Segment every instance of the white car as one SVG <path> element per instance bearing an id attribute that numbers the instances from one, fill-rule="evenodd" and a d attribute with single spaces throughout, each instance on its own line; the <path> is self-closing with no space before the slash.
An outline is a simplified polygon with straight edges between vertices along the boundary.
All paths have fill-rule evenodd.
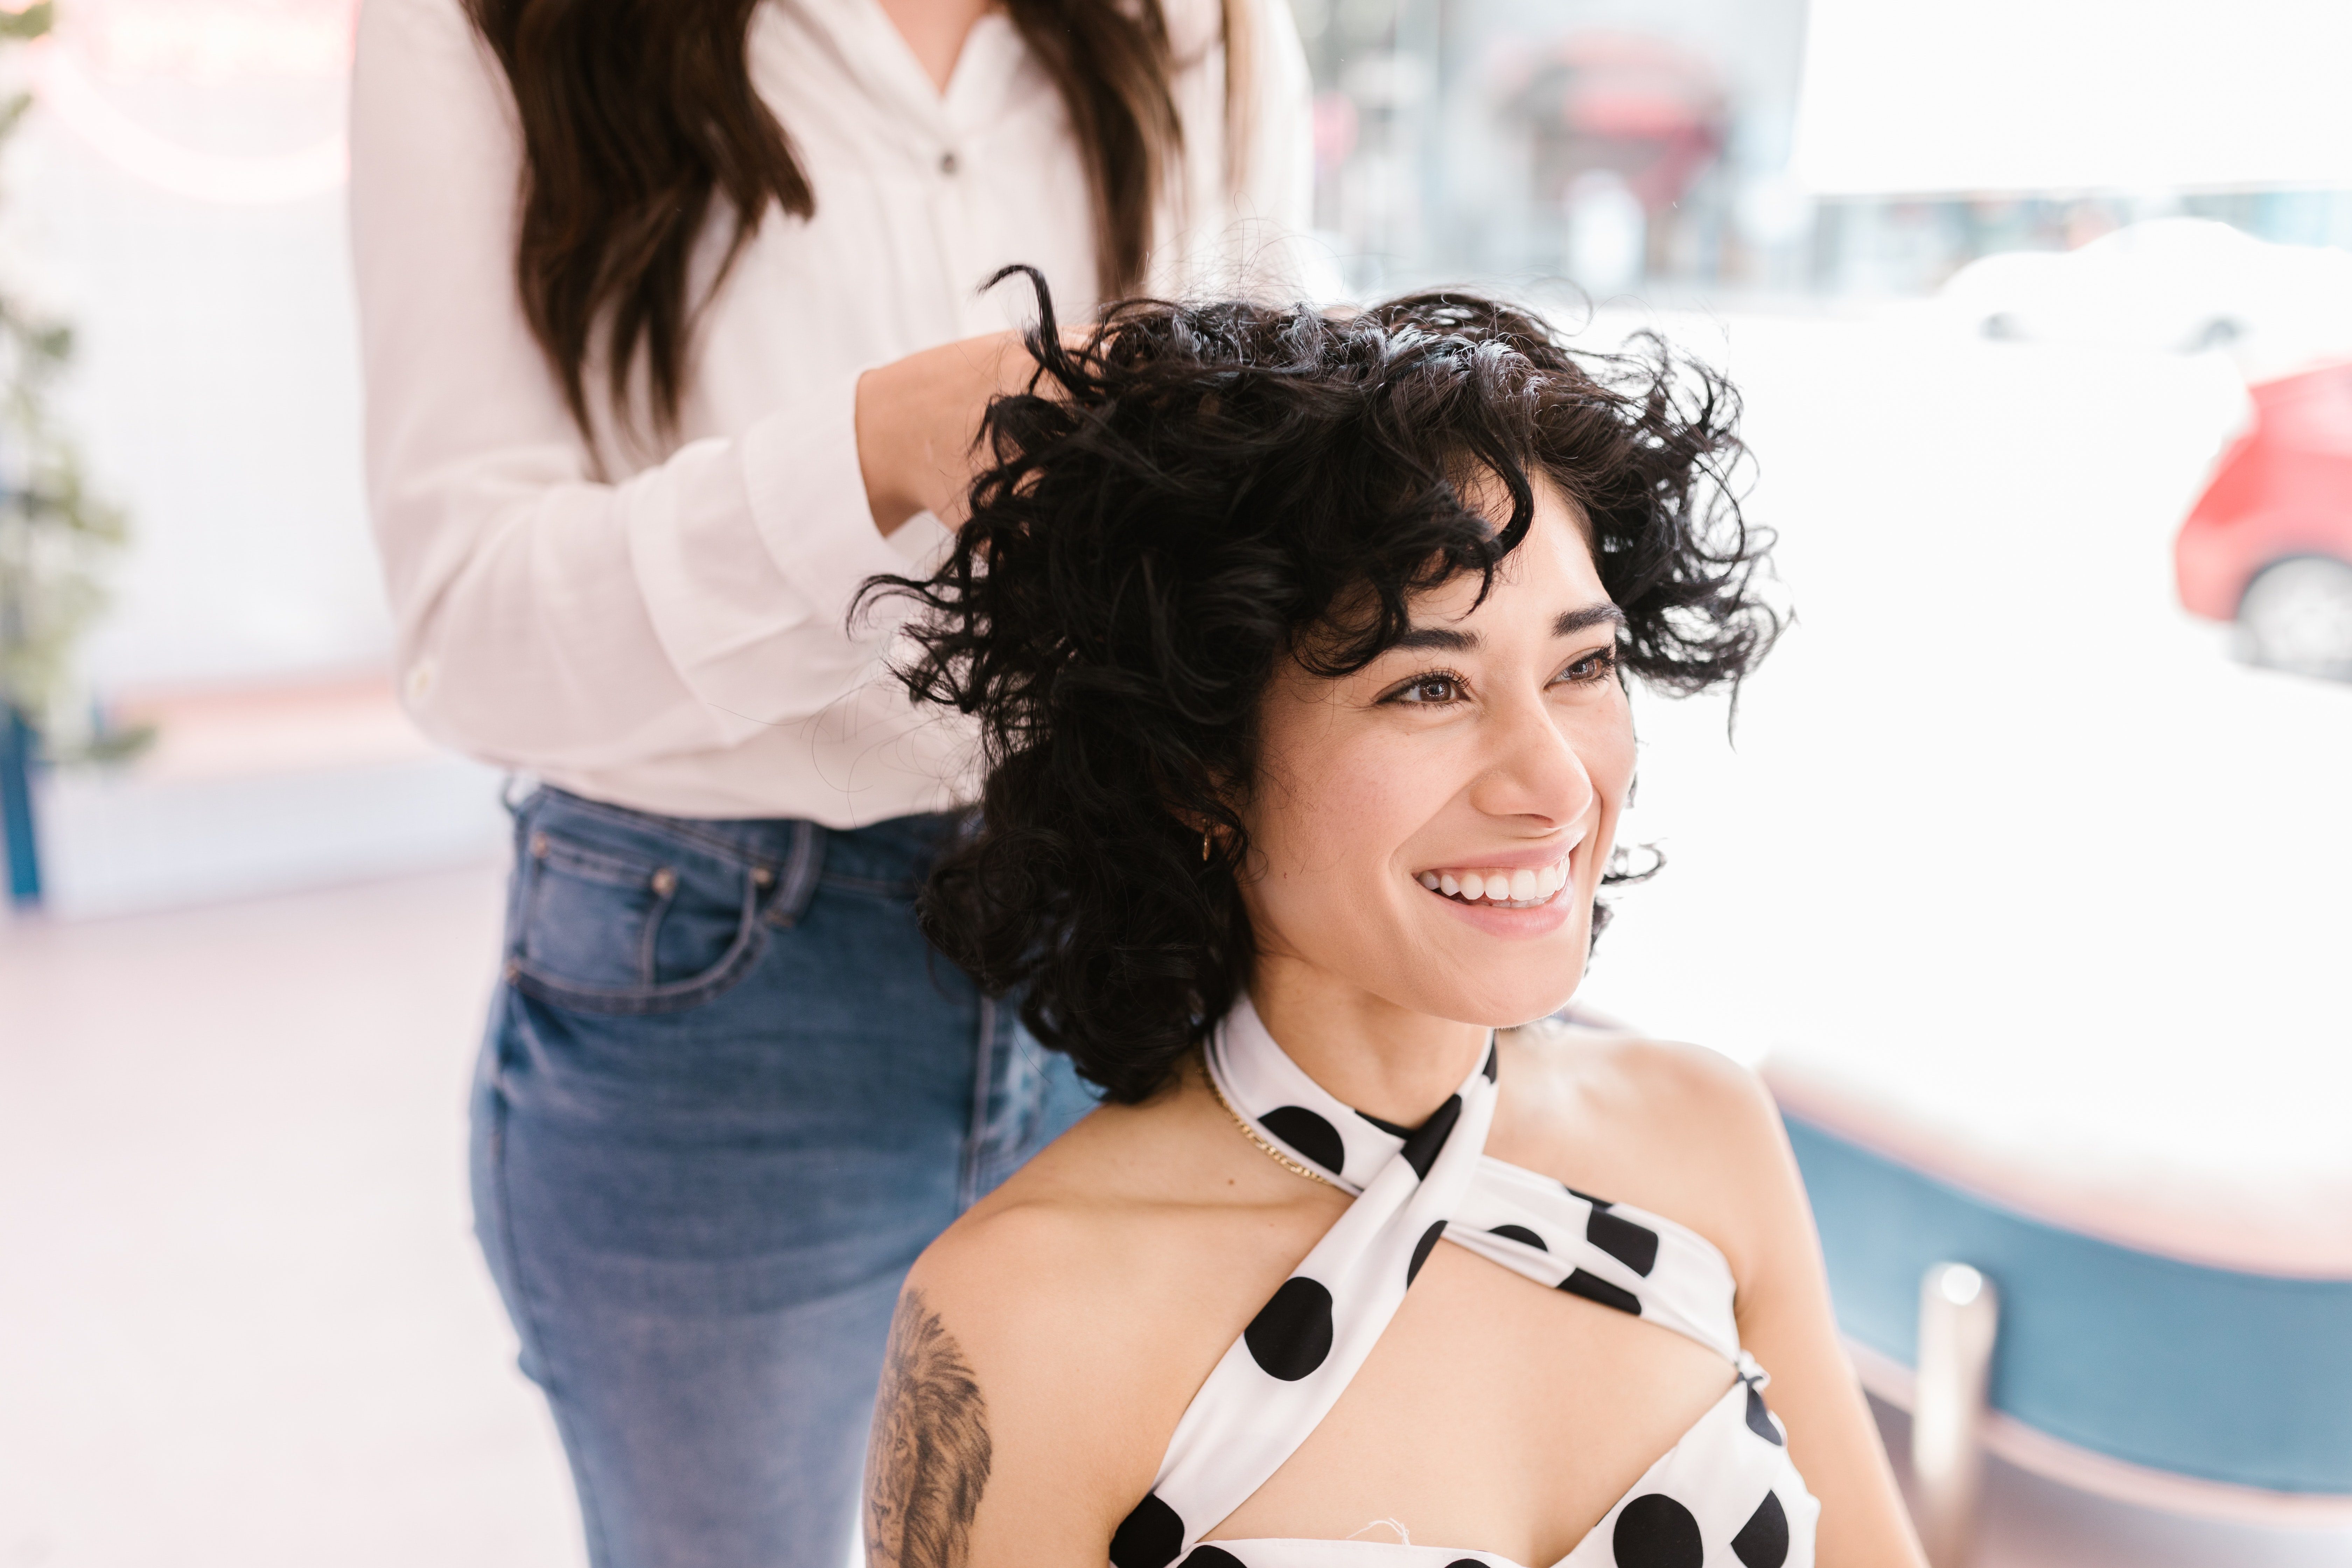
<path id="1" fill-rule="evenodd" d="M 2274 374 L 2320 357 L 2352 353 L 2352 252 L 2334 248 L 2273 244 L 2217 221 L 2172 216 L 2133 224 L 2068 252 L 2011 252 L 1984 257 L 1956 272 L 1937 296 L 1937 310 L 1965 329 L 1996 340 L 2083 343 L 2118 348 L 2189 353 L 2227 348 L 2254 375 Z"/>

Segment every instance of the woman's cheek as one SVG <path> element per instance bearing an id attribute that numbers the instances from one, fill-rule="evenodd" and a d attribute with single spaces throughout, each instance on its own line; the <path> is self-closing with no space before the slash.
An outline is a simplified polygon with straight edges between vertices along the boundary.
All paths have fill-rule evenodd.
<path id="1" fill-rule="evenodd" d="M 1594 828 L 1594 853 L 1588 862 L 1590 879 L 1595 890 L 1612 851 L 1616 830 L 1630 795 L 1637 765 L 1637 748 L 1627 704 L 1620 693 L 1612 712 L 1602 716 L 1603 721 L 1592 727 L 1578 748 L 1598 798 L 1598 819 Z"/>
<path id="2" fill-rule="evenodd" d="M 1317 906 L 1318 917 L 1328 920 L 1360 907 L 1366 890 L 1386 869 L 1388 837 L 1378 815 L 1386 801 L 1376 788 L 1351 788 L 1336 780 L 1333 787 L 1323 792 L 1313 812 L 1311 834 L 1296 840 L 1291 870 L 1297 879 L 1298 902 Z"/>
<path id="3" fill-rule="evenodd" d="M 1636 763 L 1635 749 L 1629 735 L 1621 745 L 1612 748 L 1595 773 L 1595 781 L 1604 817 L 1612 828 L 1626 805 L 1632 787 Z"/>
<path id="4" fill-rule="evenodd" d="M 1422 792 L 1415 749 L 1369 737 L 1353 745 L 1330 748 L 1292 773 L 1291 798 L 1285 812 L 1292 834 L 1288 869 L 1301 879 L 1302 901 L 1321 905 L 1321 918 L 1350 922 L 1371 916 L 1381 905 L 1386 884 L 1400 874 L 1395 864 L 1401 849 L 1434 812 Z"/>

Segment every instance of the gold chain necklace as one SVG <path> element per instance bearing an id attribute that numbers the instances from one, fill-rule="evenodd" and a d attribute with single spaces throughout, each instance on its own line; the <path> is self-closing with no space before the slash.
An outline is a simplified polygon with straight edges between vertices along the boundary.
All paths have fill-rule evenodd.
<path id="1" fill-rule="evenodd" d="M 1225 1099 L 1203 1061 L 1203 1077 L 1213 1095 L 1251 1142 L 1285 1169 L 1297 1175 L 1337 1188 L 1338 1184 L 1321 1172 L 1290 1157 L 1264 1138 Z"/>

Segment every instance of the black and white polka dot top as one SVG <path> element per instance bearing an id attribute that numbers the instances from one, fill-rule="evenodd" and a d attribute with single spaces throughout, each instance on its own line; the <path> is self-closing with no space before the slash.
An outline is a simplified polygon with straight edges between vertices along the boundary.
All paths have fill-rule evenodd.
<path id="1" fill-rule="evenodd" d="M 1675 1222 L 1588 1195 L 1483 1152 L 1496 1098 L 1495 1050 L 1420 1129 L 1399 1128 L 1348 1108 L 1319 1087 L 1275 1043 L 1244 996 L 1213 1037 L 1205 1057 L 1214 1083 L 1230 1106 L 1278 1147 L 1323 1172 L 1356 1198 L 1223 1355 L 1180 1421 L 1151 1490 L 1117 1530 L 1108 1554 L 1120 1568 L 1528 1568 L 1492 1553 L 1390 1542 L 1279 1539 L 1198 1542 L 1263 1485 L 1331 1409 L 1382 1333 L 1440 1236 L 1532 1280 L 1654 1321 L 1716 1350 L 1736 1367 L 1738 1379 L 1555 1568 L 1811 1568 L 1817 1506 L 1788 1457 L 1781 1426 L 1760 1395 L 1768 1377 L 1738 1342 L 1731 1270 L 1716 1247 Z"/>

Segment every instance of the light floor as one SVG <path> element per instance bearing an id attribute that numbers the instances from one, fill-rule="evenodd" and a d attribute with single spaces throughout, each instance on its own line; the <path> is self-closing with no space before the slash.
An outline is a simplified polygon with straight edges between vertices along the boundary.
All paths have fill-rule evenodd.
<path id="1" fill-rule="evenodd" d="M 469 1237 L 462 1168 L 463 1097 L 496 943 L 498 873 L 482 868 L 175 913 L 68 925 L 0 924 L 0 1568 L 538 1568 L 582 1561 L 562 1459 L 543 1410 L 513 1367 L 508 1330 Z M 2012 1471 L 1995 1470 L 1981 1568 L 2313 1568 L 2352 1561 L 2352 1541 L 2192 1523 L 2076 1497 Z"/>
<path id="2" fill-rule="evenodd" d="M 545 1412 L 517 1371 L 502 1312 L 472 1247 L 463 1166 L 465 1088 L 498 945 L 498 871 L 489 867 L 167 914 L 59 926 L 0 925 L 0 1565 L 11 1568 L 154 1568 L 159 1565 L 549 1568 L 583 1560 L 562 1461 Z"/>

